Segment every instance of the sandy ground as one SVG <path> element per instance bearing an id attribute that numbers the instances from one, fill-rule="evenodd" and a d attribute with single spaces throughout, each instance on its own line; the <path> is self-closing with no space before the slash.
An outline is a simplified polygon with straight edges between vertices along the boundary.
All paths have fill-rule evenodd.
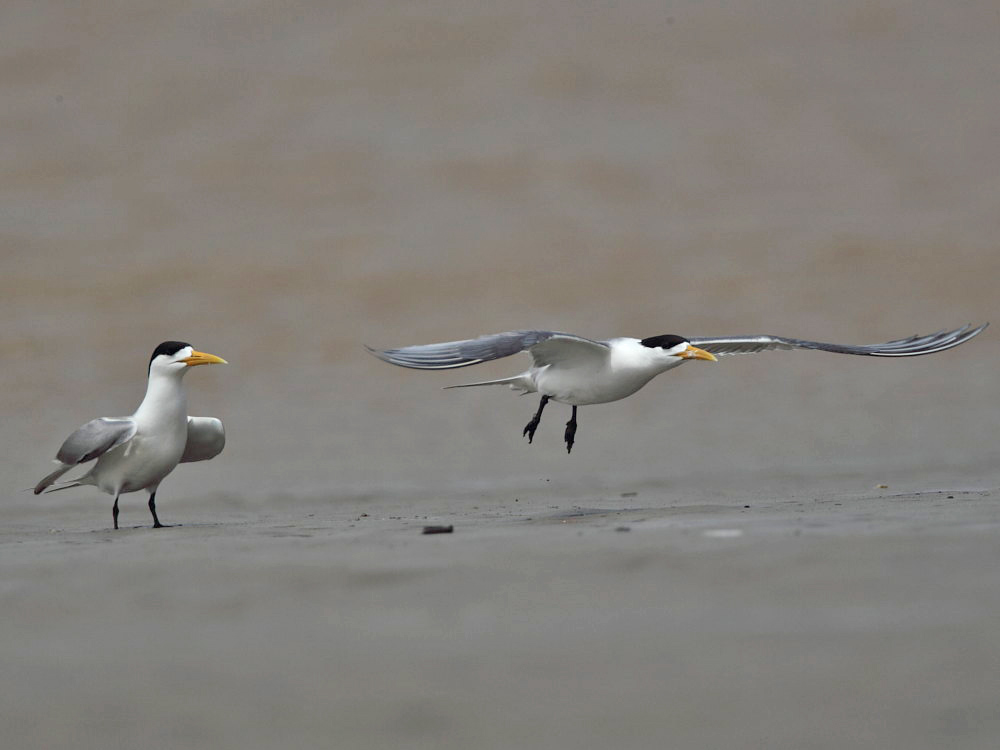
<path id="1" fill-rule="evenodd" d="M 158 531 L 147 528 L 143 507 L 132 509 L 122 532 L 94 523 L 94 512 L 21 508 L 0 537 L 0 568 L 3 572 L 5 738 L 10 747 L 530 747 L 993 748 L 1000 733 L 1000 651 L 996 632 L 1000 614 L 1000 497 L 996 474 L 946 485 L 939 476 L 909 476 L 903 486 L 858 491 L 860 478 L 769 480 L 763 477 L 663 486 L 633 484 L 627 493 L 559 492 L 544 486 L 513 493 L 483 492 L 403 497 L 321 497 L 246 509 L 182 504 L 170 513 L 184 525 Z M 453 525 L 451 535 L 424 536 L 425 525 Z"/>
<path id="2" fill-rule="evenodd" d="M 6 747 L 790 748 L 995 748 L 1000 734 L 1000 637 L 997 284 L 1000 273 L 1000 21 L 995 2 L 693 3 L 248 2 L 10 3 L 0 6 L 0 486 L 0 742 Z M 568 457 L 559 440 L 568 409 L 551 405 L 531 446 L 520 435 L 537 402 L 499 390 L 442 391 L 439 386 L 512 374 L 526 363 L 507 360 L 452 374 L 409 372 L 372 360 L 361 346 L 424 343 L 519 328 L 557 328 L 592 337 L 765 333 L 864 344 L 986 320 L 995 327 L 953 353 L 902 361 L 787 352 L 686 365 L 622 402 L 581 409 L 577 445 Z M 224 418 L 230 441 L 219 459 L 175 471 L 157 495 L 162 520 L 180 527 L 150 531 L 143 495 L 123 498 L 123 531 L 110 533 L 110 499 L 89 488 L 37 498 L 28 493 L 66 433 L 94 416 L 129 414 L 141 398 L 148 353 L 164 339 L 183 339 L 232 362 L 188 375 L 191 412 Z M 425 524 L 454 524 L 452 535 L 422 536 Z"/>

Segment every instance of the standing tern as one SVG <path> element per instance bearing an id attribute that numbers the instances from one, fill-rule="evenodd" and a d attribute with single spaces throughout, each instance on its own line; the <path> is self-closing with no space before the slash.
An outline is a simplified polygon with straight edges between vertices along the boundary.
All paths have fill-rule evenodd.
<path id="1" fill-rule="evenodd" d="M 61 482 L 49 492 L 84 485 L 92 485 L 115 497 L 113 512 L 114 529 L 118 529 L 118 501 L 121 494 L 145 489 L 150 494 L 148 505 L 156 528 L 163 528 L 156 513 L 155 500 L 158 485 L 179 463 L 212 459 L 223 450 L 225 439 L 223 423 L 214 417 L 188 417 L 183 377 L 190 367 L 209 364 L 226 364 L 225 360 L 217 356 L 197 351 L 185 342 L 169 341 L 159 344 L 149 360 L 147 393 L 135 413 L 131 417 L 97 418 L 83 425 L 66 439 L 57 453 L 58 468 L 38 482 L 34 489 L 35 495 L 41 493 L 76 466 L 97 459 L 88 472 L 77 479 Z"/>
<path id="2" fill-rule="evenodd" d="M 717 357 L 779 349 L 812 349 L 845 354 L 884 357 L 911 357 L 945 351 L 968 341 L 980 333 L 988 324 L 974 328 L 970 325 L 954 330 L 890 341 L 883 344 L 855 346 L 833 344 L 767 335 L 687 338 L 675 335 L 662 335 L 641 339 L 623 337 L 597 341 L 571 334 L 542 330 L 521 330 L 483 336 L 473 339 L 381 350 L 365 347 L 375 356 L 394 365 L 415 369 L 438 370 L 459 368 L 505 357 L 524 351 L 531 353 L 533 366 L 520 374 L 505 378 L 452 386 L 448 388 L 506 384 L 523 394 L 542 393 L 538 410 L 522 431 L 531 443 L 546 404 L 551 400 L 572 405 L 572 416 L 566 424 L 564 438 L 568 452 L 572 450 L 576 433 L 578 406 L 616 401 L 633 394 L 656 376 L 690 360 L 717 361 Z"/>

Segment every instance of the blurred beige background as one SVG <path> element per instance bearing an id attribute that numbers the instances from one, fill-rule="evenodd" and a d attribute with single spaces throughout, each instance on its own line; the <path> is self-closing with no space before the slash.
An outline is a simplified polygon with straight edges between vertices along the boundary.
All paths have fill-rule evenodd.
<path id="1" fill-rule="evenodd" d="M 685 369 L 653 383 L 629 402 L 581 409 L 578 451 L 568 458 L 559 446 L 566 408 L 552 408 L 530 449 L 519 433 L 536 405 L 499 389 L 442 393 L 441 385 L 520 371 L 527 357 L 452 374 L 397 371 L 367 357 L 361 343 L 385 346 L 446 340 L 523 327 L 554 328 L 589 336 L 768 333 L 864 344 L 998 317 L 1000 157 L 1000 21 L 993 3 L 804 3 L 774 1 L 753 4 L 591 3 L 6 3 L 0 15 L 3 43 L 2 179 L 3 444 L 8 487 L 31 485 L 67 432 L 92 416 L 130 413 L 142 395 L 145 361 L 160 339 L 179 338 L 228 358 L 233 366 L 189 377 L 193 411 L 224 417 L 232 440 L 222 460 L 171 478 L 163 495 L 225 490 L 259 498 L 278 491 L 333 494 L 451 482 L 535 482 L 539 478 L 662 476 L 721 470 L 894 469 L 929 464 L 972 465 L 995 458 L 1000 356 L 993 332 L 948 355 L 896 362 L 786 352 Z"/>
<path id="2" fill-rule="evenodd" d="M 994 499 L 976 492 L 937 506 L 857 495 L 882 482 L 909 490 L 996 488 L 1000 352 L 1000 16 L 995 2 L 478 2 L 7 2 L 0 7 L 0 304 L 3 593 L 8 625 L 0 660 L 17 690 L 8 693 L 11 736 L 36 745 L 180 747 L 325 746 L 336 736 L 355 747 L 594 747 L 733 746 L 733 737 L 752 737 L 763 747 L 995 747 L 997 682 Z M 362 348 L 434 342 L 518 328 L 553 328 L 591 337 L 767 333 L 848 343 L 870 343 L 991 319 L 995 327 L 948 354 L 901 361 L 783 352 L 685 366 L 620 403 L 582 408 L 575 451 L 567 457 L 560 437 L 569 408 L 550 405 L 532 446 L 520 434 L 538 402 L 500 389 L 441 391 L 440 386 L 519 372 L 527 356 L 451 373 L 408 372 L 375 361 Z M 148 355 L 162 339 L 183 339 L 232 363 L 188 375 L 191 412 L 225 419 L 230 443 L 218 460 L 177 471 L 160 488 L 160 516 L 187 525 L 172 536 L 104 533 L 111 501 L 90 488 L 37 498 L 28 493 L 67 433 L 93 416 L 129 414 L 141 399 Z M 530 530 L 491 518 L 624 506 L 654 507 L 644 534 L 612 534 L 617 517 L 598 517 L 572 535 L 558 520 Z M 724 555 L 698 535 L 729 502 L 729 525 L 774 500 L 773 518 Z M 414 515 L 466 523 L 453 540 L 412 536 Z M 122 499 L 129 526 L 146 522 L 143 496 Z M 797 536 L 807 508 L 822 538 Z"/>

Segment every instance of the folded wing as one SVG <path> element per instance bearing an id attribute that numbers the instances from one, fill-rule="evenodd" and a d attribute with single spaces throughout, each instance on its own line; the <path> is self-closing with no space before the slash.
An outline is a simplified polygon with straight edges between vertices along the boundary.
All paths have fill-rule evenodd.
<path id="1" fill-rule="evenodd" d="M 916 336 L 873 345 L 843 345 L 767 335 L 718 337 L 696 337 L 688 339 L 691 344 L 719 356 L 753 353 L 779 349 L 810 349 L 865 356 L 892 357 L 912 357 L 944 351 L 965 343 L 980 333 L 987 327 L 988 323 L 974 328 L 970 325 L 950 331 L 942 331 L 926 336 Z"/>

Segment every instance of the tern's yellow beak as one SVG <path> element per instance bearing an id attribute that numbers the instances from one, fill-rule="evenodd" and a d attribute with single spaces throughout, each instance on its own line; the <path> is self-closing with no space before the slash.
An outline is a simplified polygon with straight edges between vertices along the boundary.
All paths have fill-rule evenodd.
<path id="1" fill-rule="evenodd" d="M 689 344 L 686 350 L 677 355 L 684 359 L 695 359 L 716 362 L 717 358 L 709 352 L 693 346 Z"/>
<path id="2" fill-rule="evenodd" d="M 192 351 L 191 355 L 181 360 L 189 366 L 194 366 L 210 364 L 229 364 L 223 359 L 215 355 L 197 351 Z"/>

